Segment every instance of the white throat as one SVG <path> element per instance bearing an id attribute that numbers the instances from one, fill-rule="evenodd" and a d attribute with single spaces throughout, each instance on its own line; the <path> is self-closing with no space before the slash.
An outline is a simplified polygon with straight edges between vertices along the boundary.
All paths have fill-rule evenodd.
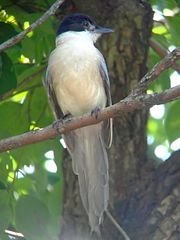
<path id="1" fill-rule="evenodd" d="M 102 34 L 95 33 L 91 33 L 88 31 L 74 32 L 76 31 L 70 31 L 63 33 L 56 37 L 56 46 L 58 46 L 60 44 L 64 43 L 68 41 L 78 41 L 82 42 L 83 46 L 85 44 L 89 45 L 87 44 L 94 44 L 101 35 Z"/>

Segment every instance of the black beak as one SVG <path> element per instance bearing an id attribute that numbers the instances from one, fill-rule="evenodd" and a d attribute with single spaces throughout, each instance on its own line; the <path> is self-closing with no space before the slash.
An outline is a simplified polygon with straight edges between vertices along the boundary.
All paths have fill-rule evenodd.
<path id="1" fill-rule="evenodd" d="M 99 27 L 101 26 L 96 26 L 96 28 L 94 30 L 95 33 L 101 33 L 99 34 L 107 33 L 111 33 L 115 31 L 109 28 Z"/>

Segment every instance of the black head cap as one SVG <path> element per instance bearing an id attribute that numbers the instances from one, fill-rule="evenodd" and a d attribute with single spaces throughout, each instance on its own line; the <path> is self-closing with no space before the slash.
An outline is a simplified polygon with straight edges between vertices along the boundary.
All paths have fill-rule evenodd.
<path id="1" fill-rule="evenodd" d="M 57 34 L 58 35 L 59 35 L 66 32 L 70 31 L 74 31 L 78 32 L 85 31 L 85 30 L 97 33 L 105 33 L 112 32 L 112 30 L 108 28 L 103 28 L 97 25 L 95 21 L 94 21 L 87 15 L 79 13 L 75 13 L 66 17 L 62 22 L 58 29 Z"/>

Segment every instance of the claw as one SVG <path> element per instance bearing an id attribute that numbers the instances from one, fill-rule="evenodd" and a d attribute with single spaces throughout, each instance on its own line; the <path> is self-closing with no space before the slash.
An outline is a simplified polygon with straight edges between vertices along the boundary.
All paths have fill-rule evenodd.
<path id="1" fill-rule="evenodd" d="M 58 120 L 52 123 L 52 127 L 60 134 L 61 134 L 59 130 L 59 124 L 63 124 L 67 121 L 70 121 L 72 117 L 72 115 L 70 114 L 65 114 L 62 118 L 58 119 L 56 119 Z"/>
<path id="2" fill-rule="evenodd" d="M 59 119 L 56 121 L 52 123 L 52 127 L 60 134 L 61 134 L 59 131 L 59 124 L 63 124 L 63 119 L 61 119 L 63 118 Z"/>
<path id="3" fill-rule="evenodd" d="M 93 116 L 94 115 L 97 120 L 99 114 L 101 110 L 99 107 L 95 107 L 91 112 L 91 116 Z"/>
<path id="4" fill-rule="evenodd" d="M 69 113 L 67 114 L 66 114 L 61 118 L 65 121 L 70 121 L 72 117 L 73 116 Z"/>

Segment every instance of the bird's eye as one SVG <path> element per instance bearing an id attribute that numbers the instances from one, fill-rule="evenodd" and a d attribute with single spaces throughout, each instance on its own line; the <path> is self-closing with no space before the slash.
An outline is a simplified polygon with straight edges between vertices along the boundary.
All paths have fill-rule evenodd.
<path id="1" fill-rule="evenodd" d="M 87 27 L 85 28 L 89 27 L 89 23 L 90 22 L 86 21 L 83 23 L 84 27 Z"/>

